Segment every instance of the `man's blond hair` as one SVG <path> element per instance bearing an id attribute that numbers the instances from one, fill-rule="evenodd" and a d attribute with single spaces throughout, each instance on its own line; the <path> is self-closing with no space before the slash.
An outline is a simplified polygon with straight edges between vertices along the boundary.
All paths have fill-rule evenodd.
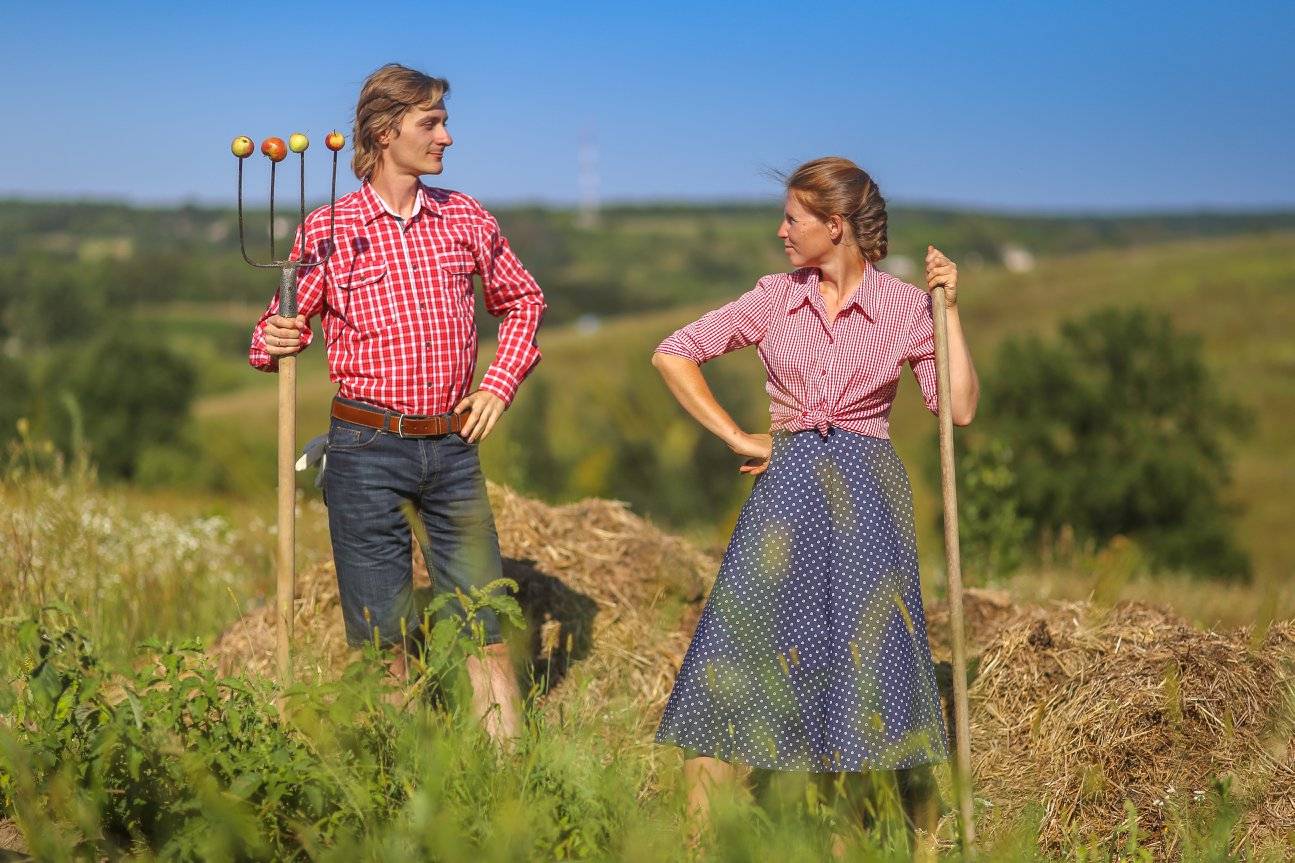
<path id="1" fill-rule="evenodd" d="M 449 82 L 396 63 L 388 63 L 370 74 L 363 83 L 357 103 L 354 123 L 352 169 L 359 180 L 371 180 L 380 160 L 381 149 L 377 141 L 379 135 L 388 130 L 398 133 L 405 113 L 412 107 L 431 109 L 439 105 L 450 90 Z"/>

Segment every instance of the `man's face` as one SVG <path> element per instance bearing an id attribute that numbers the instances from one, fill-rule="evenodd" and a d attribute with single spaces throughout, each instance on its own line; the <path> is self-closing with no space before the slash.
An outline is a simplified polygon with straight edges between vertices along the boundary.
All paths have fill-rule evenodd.
<path id="1" fill-rule="evenodd" d="M 403 116 L 398 135 L 385 132 L 378 142 L 387 144 L 382 155 L 381 172 L 392 171 L 396 174 L 409 175 L 440 174 L 443 169 L 443 157 L 445 149 L 452 145 L 453 140 L 447 128 L 448 115 L 442 102 L 431 108 L 419 107 L 410 108 Z"/>

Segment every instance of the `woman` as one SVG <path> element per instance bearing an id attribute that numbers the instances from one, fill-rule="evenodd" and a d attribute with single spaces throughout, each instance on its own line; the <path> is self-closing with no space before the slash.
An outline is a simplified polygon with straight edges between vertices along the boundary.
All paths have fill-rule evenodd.
<path id="1" fill-rule="evenodd" d="M 885 201 L 870 176 L 848 159 L 832 157 L 807 162 L 787 178 L 785 213 L 778 233 L 794 271 L 765 276 L 747 293 L 678 330 L 660 344 L 652 360 L 681 406 L 746 461 L 738 470 L 756 476 L 668 702 L 655 739 L 685 748 L 690 810 L 705 815 L 709 784 L 733 778 L 732 761 L 759 768 L 833 774 L 896 770 L 905 796 L 911 819 L 930 832 L 939 813 L 928 766 L 950 755 L 921 601 L 910 484 L 888 437 L 888 417 L 903 365 L 911 365 L 929 410 L 938 410 L 930 295 L 875 268 L 887 252 Z M 773 435 L 745 433 L 716 401 L 698 368 L 702 362 L 754 344 L 767 371 Z M 966 426 L 975 414 L 979 386 L 957 312 L 957 267 L 934 247 L 927 247 L 927 287 L 946 286 L 953 423 Z"/>

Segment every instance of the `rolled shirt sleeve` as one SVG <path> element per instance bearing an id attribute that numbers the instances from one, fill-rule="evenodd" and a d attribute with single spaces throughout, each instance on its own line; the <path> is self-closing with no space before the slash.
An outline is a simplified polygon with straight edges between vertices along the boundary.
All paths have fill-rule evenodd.
<path id="1" fill-rule="evenodd" d="M 308 264 L 297 269 L 297 310 L 299 315 L 304 315 L 307 321 L 302 333 L 302 350 L 308 347 L 314 336 L 308 321 L 321 312 L 323 306 L 326 265 Z M 279 305 L 279 295 L 277 289 L 267 307 L 253 328 L 248 356 L 249 363 L 253 368 L 267 372 L 276 372 L 278 368 L 277 359 L 267 352 L 265 340 L 265 328 L 268 318 L 278 313 Z M 309 260 L 319 260 L 327 251 L 322 247 L 326 241 L 313 230 L 307 228 L 298 231 L 290 258 L 301 261 L 303 233 L 308 239 L 315 251 L 309 253 Z M 307 226 L 313 219 L 307 218 Z"/>
<path id="2" fill-rule="evenodd" d="M 911 326 L 906 358 L 920 387 L 924 402 L 929 411 L 938 415 L 938 375 L 934 349 L 933 313 L 930 293 L 923 292 L 922 299 L 917 309 Z"/>
<path id="3" fill-rule="evenodd" d="M 763 278 L 750 291 L 677 330 L 659 344 L 655 352 L 682 356 L 700 365 L 721 355 L 760 342 L 767 330 L 770 307 L 770 296 Z"/>
<path id="4" fill-rule="evenodd" d="M 542 356 L 537 341 L 537 332 L 547 306 L 538 283 L 522 264 L 503 235 L 494 216 L 482 208 L 483 223 L 474 252 L 478 271 L 481 276 L 485 305 L 491 316 L 502 318 L 498 330 L 498 346 L 495 358 L 484 374 L 480 388 L 493 393 L 510 405 L 522 380 L 535 368 Z"/>

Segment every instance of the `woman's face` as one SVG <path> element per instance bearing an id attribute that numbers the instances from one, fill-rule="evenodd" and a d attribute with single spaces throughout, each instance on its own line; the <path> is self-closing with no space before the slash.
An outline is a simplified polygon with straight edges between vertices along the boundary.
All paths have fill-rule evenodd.
<path id="1" fill-rule="evenodd" d="M 790 189 L 786 196 L 784 216 L 777 235 L 783 242 L 785 252 L 794 267 L 817 267 L 830 259 L 836 247 L 826 223 L 806 208 L 798 199 Z"/>

